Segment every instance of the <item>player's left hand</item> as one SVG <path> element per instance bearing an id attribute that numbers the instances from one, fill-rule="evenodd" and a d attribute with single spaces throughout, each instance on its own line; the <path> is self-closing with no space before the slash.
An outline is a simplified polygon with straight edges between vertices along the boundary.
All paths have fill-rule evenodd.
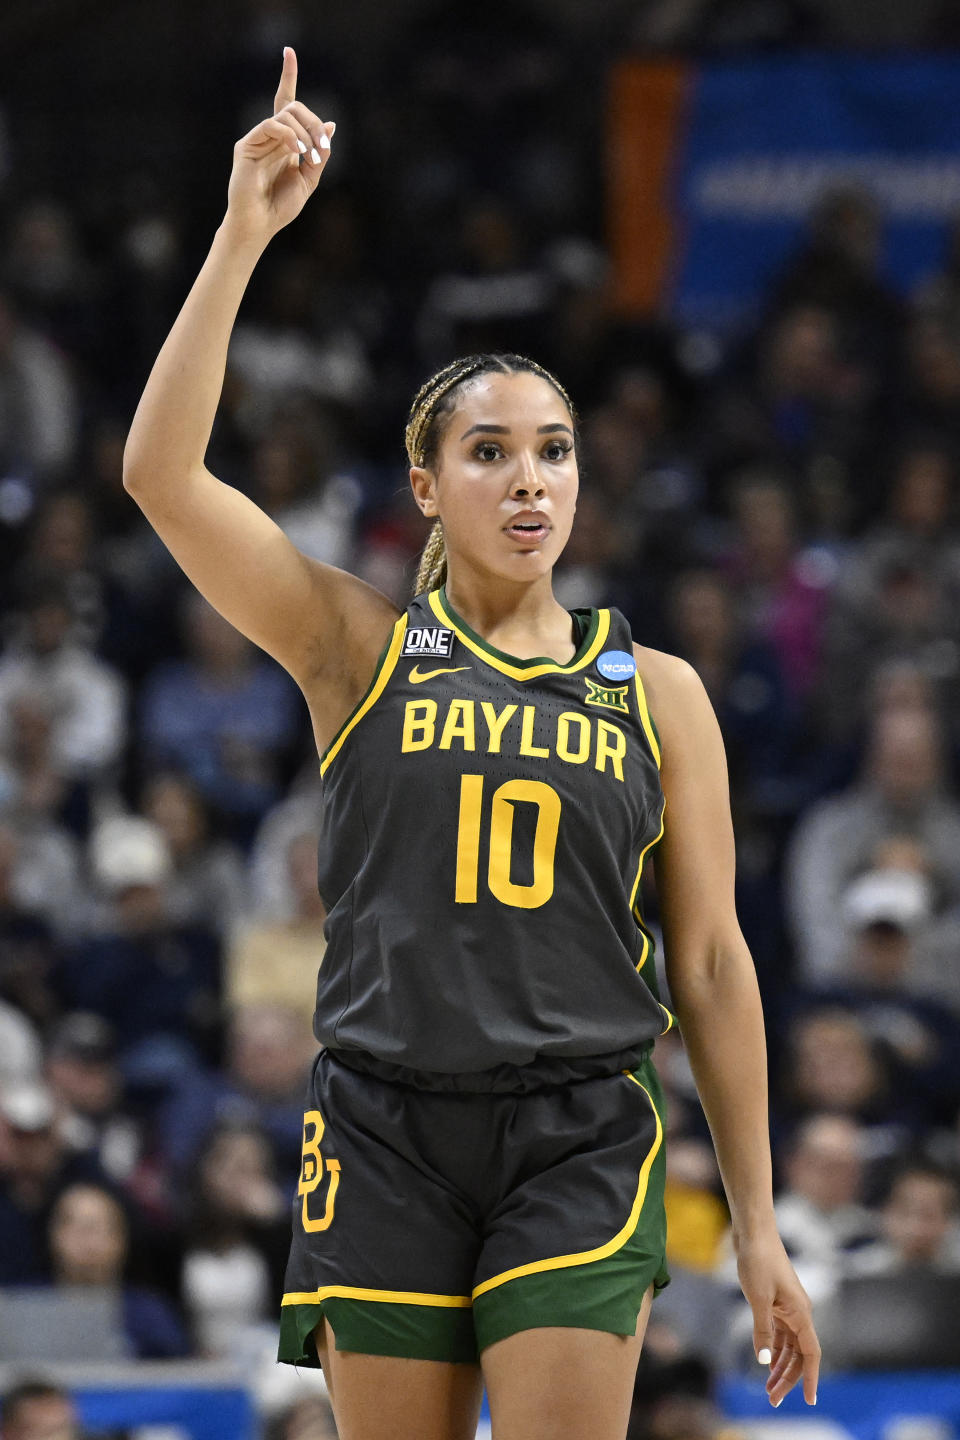
<path id="1" fill-rule="evenodd" d="M 754 1322 L 754 1350 L 760 1363 L 768 1363 L 763 1351 L 770 1351 L 766 1391 L 771 1404 L 776 1407 L 802 1377 L 804 1399 L 809 1406 L 816 1403 L 821 1351 L 812 1320 L 810 1300 L 798 1278 L 778 1236 L 774 1234 L 761 1240 L 740 1242 L 737 1246 L 737 1264 L 740 1283 L 753 1312 Z"/>

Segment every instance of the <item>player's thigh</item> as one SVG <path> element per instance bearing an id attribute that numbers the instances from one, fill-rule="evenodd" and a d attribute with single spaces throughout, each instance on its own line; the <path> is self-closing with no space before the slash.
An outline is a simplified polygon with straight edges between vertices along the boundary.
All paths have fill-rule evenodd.
<path id="1" fill-rule="evenodd" d="M 482 1401 L 482 1379 L 479 1365 L 374 1355 L 336 1350 L 333 1333 L 327 1321 L 322 1321 L 314 1335 L 341 1440 L 439 1440 L 474 1440 Z"/>
<path id="2" fill-rule="evenodd" d="M 628 1426 L 636 1372 L 653 1296 L 652 1285 L 644 1297 L 634 1337 L 601 1331 L 568 1327 L 529 1329 L 515 1333 L 486 1347 L 480 1358 L 490 1406 L 493 1440 L 624 1440 Z"/>

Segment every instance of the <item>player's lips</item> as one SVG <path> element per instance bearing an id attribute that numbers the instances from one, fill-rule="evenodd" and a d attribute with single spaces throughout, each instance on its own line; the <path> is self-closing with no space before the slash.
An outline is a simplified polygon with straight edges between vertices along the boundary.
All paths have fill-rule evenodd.
<path id="1" fill-rule="evenodd" d="M 531 512 L 525 511 L 517 513 L 504 529 L 505 533 L 522 543 L 535 544 L 545 539 L 552 527 L 548 518 L 543 512 L 537 511 Z"/>

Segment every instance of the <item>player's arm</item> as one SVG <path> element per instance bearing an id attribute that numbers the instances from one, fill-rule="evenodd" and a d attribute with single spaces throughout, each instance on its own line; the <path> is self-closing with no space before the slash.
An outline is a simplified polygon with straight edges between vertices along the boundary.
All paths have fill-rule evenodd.
<path id="1" fill-rule="evenodd" d="M 666 801 L 664 834 L 654 859 L 670 994 L 713 1139 L 730 1209 L 741 1284 L 754 1312 L 754 1347 L 773 1351 L 767 1391 L 775 1405 L 802 1376 L 806 1401 L 815 1402 L 820 1350 L 810 1318 L 810 1305 L 779 1240 L 774 1219 L 768 1123 L 767 1063 L 761 1002 L 753 962 L 737 919 L 734 896 L 735 853 L 725 752 L 717 719 L 700 678 L 687 661 L 658 652 L 638 651 L 649 702 L 661 738 L 661 778 Z"/>
<path id="2" fill-rule="evenodd" d="M 188 576 L 222 615 L 281 662 L 306 690 L 322 679 L 343 677 L 343 655 L 349 655 L 360 674 L 369 671 L 398 612 L 391 602 L 356 577 L 303 556 L 264 512 L 238 491 L 215 478 L 203 463 L 221 391 L 231 330 L 252 271 L 273 235 L 296 216 L 316 187 L 329 154 L 332 128 L 296 100 L 296 56 L 287 48 L 273 116 L 261 122 L 236 144 L 225 216 L 198 277 L 153 367 L 130 430 L 124 457 L 124 484 Z"/>

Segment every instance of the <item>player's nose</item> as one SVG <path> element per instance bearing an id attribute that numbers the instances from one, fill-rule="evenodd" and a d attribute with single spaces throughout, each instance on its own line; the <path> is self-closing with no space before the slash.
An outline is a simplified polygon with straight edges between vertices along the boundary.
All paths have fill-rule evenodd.
<path id="1" fill-rule="evenodd" d="M 537 465 L 533 454 L 525 450 L 520 452 L 516 471 L 511 486 L 511 494 L 520 496 L 537 495 L 542 495 L 546 489 L 543 477 Z"/>

